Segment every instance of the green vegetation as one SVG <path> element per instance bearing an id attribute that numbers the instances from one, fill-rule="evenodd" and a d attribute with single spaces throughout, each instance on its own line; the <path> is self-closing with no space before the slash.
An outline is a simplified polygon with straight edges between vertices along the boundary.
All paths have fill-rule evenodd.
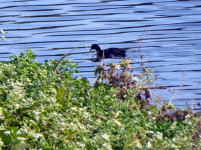
<path id="1" fill-rule="evenodd" d="M 195 114 L 188 110 L 178 110 L 174 108 L 172 104 L 166 104 L 160 107 L 149 105 L 150 99 L 150 95 L 148 87 L 150 83 L 150 73 L 147 69 L 143 68 L 141 73 L 135 75 L 134 69 L 130 67 L 130 61 L 127 59 L 123 60 L 120 65 L 111 64 L 108 69 L 102 64 L 95 72 L 97 76 L 97 81 L 94 86 L 91 86 L 88 80 L 83 78 L 81 79 L 73 77 L 76 65 L 64 57 L 57 61 L 56 60 L 46 61 L 42 64 L 35 61 L 35 57 L 30 50 L 25 54 L 15 56 L 10 62 L 0 62 L 0 149 L 6 149 L 19 150 L 28 149 L 61 150 L 69 149 L 92 150 L 100 149 L 101 150 L 139 150 L 159 150 L 181 150 L 201 149 L 201 142 L 200 138 L 201 132 L 201 124 L 198 117 L 195 117 Z"/>

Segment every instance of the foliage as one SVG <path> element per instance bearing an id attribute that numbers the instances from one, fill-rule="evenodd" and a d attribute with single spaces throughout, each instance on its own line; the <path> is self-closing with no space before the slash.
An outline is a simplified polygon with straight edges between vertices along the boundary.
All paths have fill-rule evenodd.
<path id="1" fill-rule="evenodd" d="M 98 82 L 95 86 L 91 86 L 88 80 L 76 78 L 72 76 L 75 72 L 76 65 L 67 59 L 63 58 L 57 61 L 56 60 L 46 61 L 42 64 L 35 61 L 35 57 L 30 50 L 25 55 L 15 56 L 10 62 L 0 62 L 0 148 L 3 149 L 21 150 L 26 149 L 53 149 L 57 150 L 64 149 L 92 149 L 108 150 L 151 149 L 171 150 L 182 149 L 200 149 L 201 145 L 200 136 L 200 125 L 198 117 L 194 117 L 193 113 L 189 111 L 182 111 L 178 112 L 173 106 L 165 105 L 161 109 L 144 103 L 144 108 L 136 95 L 143 89 L 138 87 L 133 88 L 127 86 L 126 92 L 122 95 L 125 99 L 121 100 L 118 94 L 120 90 L 119 85 L 109 82 L 108 78 L 104 78 L 104 82 Z M 125 70 L 117 75 L 128 77 L 131 82 L 135 81 L 131 77 L 131 73 L 124 75 L 129 70 Z M 128 82 L 121 79 L 121 86 L 125 86 Z M 141 84 L 136 80 L 134 85 Z M 109 71 L 115 67 L 113 64 Z M 125 66 L 120 66 L 125 68 L 130 65 Z M 110 74 L 105 70 L 105 74 Z"/>
<path id="2" fill-rule="evenodd" d="M 151 99 L 152 99 L 151 94 L 149 87 L 152 81 L 151 72 L 150 70 L 143 67 L 141 72 L 135 75 L 134 68 L 132 68 L 130 62 L 131 64 L 130 59 L 123 59 L 120 64 L 110 64 L 108 71 L 106 68 L 106 65 L 102 64 L 100 66 L 99 65 L 95 71 L 95 75 L 98 76 L 97 79 L 96 85 L 103 84 L 107 86 L 111 86 L 116 88 L 116 95 L 118 96 L 119 100 L 124 100 L 129 98 L 138 99 L 138 101 L 142 106 L 147 105 L 150 103 Z"/>

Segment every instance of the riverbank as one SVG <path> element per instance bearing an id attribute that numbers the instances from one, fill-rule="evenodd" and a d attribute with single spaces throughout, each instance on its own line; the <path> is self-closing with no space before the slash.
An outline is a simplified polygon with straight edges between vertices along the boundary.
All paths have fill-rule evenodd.
<path id="1" fill-rule="evenodd" d="M 97 80 L 95 85 L 91 86 L 88 80 L 84 78 L 81 79 L 71 76 L 76 73 L 76 65 L 64 57 L 57 61 L 56 60 L 46 61 L 42 64 L 38 63 L 30 50 L 26 54 L 22 54 L 18 57 L 16 56 L 9 62 L 1 62 L 0 69 L 0 104 L 1 139 L 0 143 L 1 149 L 88 149 L 106 149 L 110 150 L 131 149 L 187 149 L 200 149 L 201 145 L 200 134 L 201 136 L 201 124 L 198 115 L 189 110 L 176 110 L 172 104 L 165 104 L 156 106 L 150 105 L 151 97 L 148 86 L 152 80 L 149 69 L 142 68 L 142 72 L 136 75 L 128 59 L 123 60 L 119 65 L 115 64 L 111 64 L 108 68 L 102 65 L 96 69 Z"/>

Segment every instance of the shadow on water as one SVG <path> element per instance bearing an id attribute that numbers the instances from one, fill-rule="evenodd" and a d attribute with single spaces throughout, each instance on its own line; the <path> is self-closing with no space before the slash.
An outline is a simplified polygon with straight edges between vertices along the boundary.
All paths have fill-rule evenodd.
<path id="1" fill-rule="evenodd" d="M 134 63 L 133 66 L 137 68 L 140 62 L 140 59 L 137 40 L 140 39 L 141 52 L 144 56 L 145 66 L 153 68 L 158 78 L 157 83 L 163 86 L 167 86 L 169 90 L 156 90 L 155 92 L 162 96 L 164 100 L 171 100 L 179 107 L 183 108 L 187 103 L 195 108 L 197 103 L 201 101 L 201 83 L 200 79 L 201 71 L 201 29 L 200 31 L 201 23 L 201 14 L 200 9 L 201 5 L 201 1 L 175 0 L 164 1 L 154 0 L 151 1 L 145 0 L 138 2 L 126 0 L 117 0 L 113 1 L 107 0 L 88 0 L 84 1 L 76 0 L 59 0 L 55 1 L 35 0 L 1 0 L 0 5 L 0 27 L 7 31 L 6 41 L 0 40 L 1 51 L 0 54 L 1 60 L 6 60 L 14 54 L 18 54 L 24 51 L 30 47 L 38 57 L 36 58 L 40 61 L 53 58 L 58 58 L 67 52 L 72 54 L 68 57 L 77 63 L 80 71 L 79 75 L 87 77 L 93 82 L 95 79 L 93 72 L 95 68 L 100 63 L 91 61 L 95 54 L 95 51 L 89 51 L 91 44 L 97 43 L 104 49 L 110 47 L 126 48 L 126 55 L 132 59 Z M 103 59 L 104 63 L 114 62 L 118 62 L 122 59 Z"/>

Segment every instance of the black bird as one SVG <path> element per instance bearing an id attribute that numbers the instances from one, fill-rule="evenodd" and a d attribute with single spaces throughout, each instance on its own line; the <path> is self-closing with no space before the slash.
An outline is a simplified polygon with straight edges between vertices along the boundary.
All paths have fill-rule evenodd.
<path id="1" fill-rule="evenodd" d="M 119 48 L 110 48 L 102 50 L 101 49 L 99 45 L 97 44 L 92 44 L 91 49 L 91 50 L 94 49 L 96 50 L 97 57 L 96 60 L 100 60 L 104 58 L 108 58 L 119 57 L 124 57 L 126 56 L 125 51 L 126 53 L 125 49 Z"/>

